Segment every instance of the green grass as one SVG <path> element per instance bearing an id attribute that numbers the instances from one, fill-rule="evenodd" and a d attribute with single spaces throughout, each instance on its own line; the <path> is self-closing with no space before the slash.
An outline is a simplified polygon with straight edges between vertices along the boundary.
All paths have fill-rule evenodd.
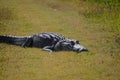
<path id="1" fill-rule="evenodd" d="M 118 0 L 96 0 L 80 1 L 78 0 L 77 5 L 78 3 L 79 10 L 79 14 L 84 15 L 88 20 L 89 21 L 93 23 L 98 24 L 98 22 L 101 26 L 102 27 L 107 27 L 108 29 L 108 31 L 113 32 L 115 34 L 114 39 L 117 40 L 116 42 L 119 44 L 120 44 L 120 40 L 118 41 L 118 40 L 120 37 L 120 26 L 119 28 L 120 24 L 119 22 L 120 20 L 120 16 L 119 12 L 120 14 L 120 8 L 119 10 L 120 6 L 120 1 Z M 88 5 L 86 6 L 83 5 Z M 82 3 L 84 4 L 81 4 Z"/>
<path id="2" fill-rule="evenodd" d="M 109 16 L 108 15 L 106 11 L 104 15 L 103 13 L 100 20 L 99 14 L 98 16 L 97 14 L 101 11 L 96 10 L 95 8 L 94 17 L 90 9 L 89 11 L 88 7 L 92 7 L 97 6 L 95 5 L 92 6 L 91 3 L 81 0 L 81 1 L 78 6 L 78 4 L 79 0 L 44 0 L 9 0 L 11 1 L 5 0 L 0 0 L 0 35 L 12 35 L 21 36 L 30 35 L 41 32 L 56 32 L 64 35 L 67 37 L 75 39 L 80 40 L 81 44 L 82 44 L 89 49 L 89 50 L 88 54 L 83 52 L 79 54 L 77 54 L 73 52 L 56 52 L 52 54 L 49 54 L 49 52 L 42 51 L 41 49 L 37 48 L 22 48 L 18 46 L 11 45 L 5 44 L 0 44 L 0 80 L 119 80 L 120 78 L 120 46 L 115 42 L 114 35 L 119 32 L 114 33 L 111 28 L 109 24 L 109 20 L 103 17 Z M 117 25 L 118 22 L 115 22 L 119 19 L 116 16 L 114 20 L 115 24 L 110 25 Z"/>

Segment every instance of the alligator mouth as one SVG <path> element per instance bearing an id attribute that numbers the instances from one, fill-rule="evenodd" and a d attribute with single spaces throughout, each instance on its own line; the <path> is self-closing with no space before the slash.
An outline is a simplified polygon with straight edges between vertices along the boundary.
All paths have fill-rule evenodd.
<path id="1" fill-rule="evenodd" d="M 88 49 L 84 48 L 83 49 L 79 49 L 73 50 L 78 53 L 83 52 L 88 52 Z"/>
<path id="2" fill-rule="evenodd" d="M 82 49 L 81 51 L 86 52 L 88 52 L 88 49 L 84 48 L 86 49 Z"/>

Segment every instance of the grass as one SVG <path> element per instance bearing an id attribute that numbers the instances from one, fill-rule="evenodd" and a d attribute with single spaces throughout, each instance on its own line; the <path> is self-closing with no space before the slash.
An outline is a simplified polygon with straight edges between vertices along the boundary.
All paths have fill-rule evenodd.
<path id="1" fill-rule="evenodd" d="M 90 0 L 86 1 L 84 4 L 80 4 L 83 2 L 79 2 L 78 5 L 79 8 L 80 6 L 79 10 L 79 13 L 83 15 L 91 22 L 96 23 L 101 23 L 99 24 L 103 27 L 107 26 L 108 30 L 114 33 L 115 33 L 115 37 L 114 37 L 116 40 L 119 39 L 120 35 L 120 26 L 119 28 L 120 24 L 119 25 L 120 17 L 120 13 L 119 15 L 120 11 L 119 9 L 120 7 L 120 1 L 118 0 L 100 0 L 102 1 L 94 0 Z M 86 6 L 85 6 L 81 8 L 81 6 L 85 5 L 86 4 L 88 5 Z M 119 40 L 118 42 L 117 40 L 118 44 L 120 44 Z"/>
<path id="2" fill-rule="evenodd" d="M 119 80 L 120 72 L 120 51 L 118 43 L 116 43 L 114 39 L 114 35 L 116 34 L 111 28 L 109 24 L 109 20 L 105 18 L 103 18 L 107 16 L 107 11 L 102 17 L 101 15 L 101 20 L 98 19 L 100 19 L 99 15 L 94 16 L 90 13 L 92 12 L 86 7 L 92 7 L 97 5 L 90 5 L 92 4 L 82 0 L 81 1 L 78 6 L 76 3 L 80 0 L 50 0 L 52 1 L 46 0 L 10 0 L 12 1 L 5 0 L 1 0 L 0 3 L 0 35 L 12 35 L 23 36 L 30 35 L 41 32 L 55 32 L 60 33 L 68 37 L 75 39 L 80 40 L 81 43 L 89 49 L 88 53 L 84 53 L 77 54 L 73 52 L 56 52 L 53 54 L 49 54 L 49 53 L 37 48 L 22 48 L 18 46 L 11 45 L 5 44 L 0 44 L 0 80 L 55 80 L 108 80 Z M 115 21 L 119 20 L 116 18 L 113 25 L 117 25 L 118 22 Z M 98 14 L 98 12 L 96 8 L 94 14 Z"/>

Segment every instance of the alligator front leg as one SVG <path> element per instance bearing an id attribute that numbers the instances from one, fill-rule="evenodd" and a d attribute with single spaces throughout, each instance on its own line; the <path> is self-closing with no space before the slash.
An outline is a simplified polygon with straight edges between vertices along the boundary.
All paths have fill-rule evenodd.
<path id="1" fill-rule="evenodd" d="M 42 50 L 47 51 L 51 53 L 54 51 L 52 50 L 53 46 L 46 46 L 42 48 Z"/>

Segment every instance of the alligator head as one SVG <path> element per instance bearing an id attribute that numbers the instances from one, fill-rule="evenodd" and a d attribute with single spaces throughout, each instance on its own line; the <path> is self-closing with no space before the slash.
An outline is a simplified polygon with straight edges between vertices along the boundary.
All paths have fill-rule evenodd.
<path id="1" fill-rule="evenodd" d="M 63 41 L 59 42 L 60 43 L 56 46 L 60 46 L 55 48 L 65 51 L 70 51 L 79 52 L 77 53 L 82 52 L 87 52 L 89 50 L 83 46 L 78 42 L 80 41 L 74 40 L 68 40 L 66 41 L 67 40 Z"/>

